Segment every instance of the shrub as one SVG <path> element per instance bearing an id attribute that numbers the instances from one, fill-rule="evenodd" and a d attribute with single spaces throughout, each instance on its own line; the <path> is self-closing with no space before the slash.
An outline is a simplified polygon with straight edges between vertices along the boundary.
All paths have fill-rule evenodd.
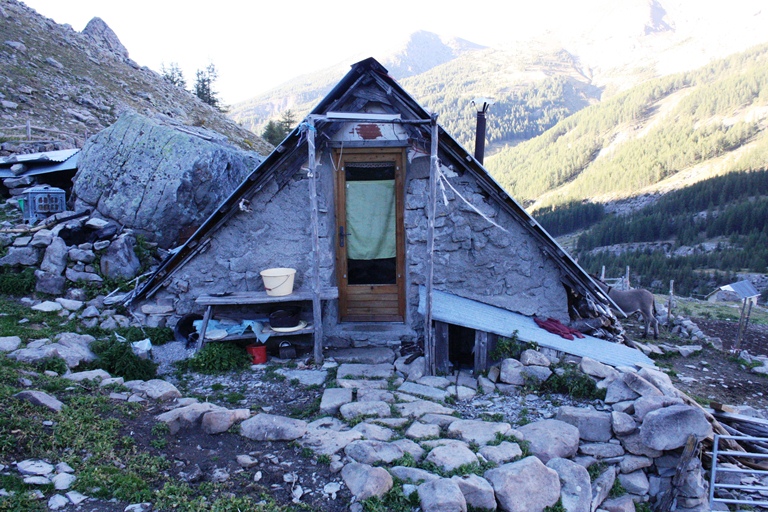
<path id="1" fill-rule="evenodd" d="M 149 360 L 139 358 L 133 351 L 129 342 L 121 342 L 113 338 L 107 338 L 107 339 L 95 341 L 91 346 L 91 348 L 98 358 L 94 365 L 95 367 L 103 369 L 113 376 L 121 376 L 128 380 L 150 380 L 156 377 L 157 364 Z"/>
<path id="2" fill-rule="evenodd" d="M 561 365 L 554 368 L 554 373 L 541 385 L 541 389 L 548 392 L 566 394 L 575 398 L 598 399 L 605 399 L 606 389 L 598 389 L 595 383 L 591 378 L 574 367 L 569 365 Z"/>
<path id="3" fill-rule="evenodd" d="M 31 295 L 34 292 L 36 281 L 33 268 L 26 268 L 20 272 L 10 269 L 4 267 L 0 267 L 0 294 L 2 294 L 19 297 Z"/>
<path id="4" fill-rule="evenodd" d="M 224 373 L 234 370 L 241 370 L 249 367 L 252 362 L 251 358 L 243 348 L 235 344 L 227 343 L 208 343 L 193 357 L 186 362 L 186 366 L 191 370 L 206 374 Z"/>

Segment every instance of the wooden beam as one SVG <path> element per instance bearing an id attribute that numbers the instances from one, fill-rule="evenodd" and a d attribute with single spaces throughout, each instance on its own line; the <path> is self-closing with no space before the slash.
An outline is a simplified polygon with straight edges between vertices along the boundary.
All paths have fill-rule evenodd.
<path id="1" fill-rule="evenodd" d="M 478 375 L 488 367 L 488 355 L 489 333 L 485 331 L 480 331 L 475 331 L 474 360 L 474 375 Z"/>
<path id="2" fill-rule="evenodd" d="M 314 363 L 320 365 L 323 361 L 323 352 L 322 348 L 323 336 L 322 314 L 320 296 L 321 289 L 320 282 L 320 249 L 317 188 L 317 175 L 314 121 L 310 116 L 307 120 L 308 127 L 307 131 L 309 180 L 313 255 L 312 262 L 313 273 L 312 286 L 313 319 L 314 327 Z"/>
<path id="3" fill-rule="evenodd" d="M 426 211 L 428 219 L 426 249 L 426 280 L 425 286 L 426 293 L 424 328 L 425 374 L 434 376 L 436 372 L 435 345 L 432 333 L 432 298 L 434 254 L 434 237 L 436 202 L 436 182 L 439 163 L 438 156 L 438 136 L 437 113 L 432 113 L 431 118 L 431 126 L 432 130 L 431 141 L 431 159 L 429 185 L 429 192 Z"/>
<path id="4" fill-rule="evenodd" d="M 449 324 L 439 321 L 435 321 L 435 336 L 434 340 L 435 354 L 434 358 L 436 371 L 438 373 L 447 374 L 449 366 Z"/>

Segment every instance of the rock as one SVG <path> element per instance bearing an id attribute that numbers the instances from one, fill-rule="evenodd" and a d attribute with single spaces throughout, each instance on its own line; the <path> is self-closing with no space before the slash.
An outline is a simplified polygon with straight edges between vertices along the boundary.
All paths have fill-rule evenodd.
<path id="1" fill-rule="evenodd" d="M 675 397 L 659 396 L 642 396 L 635 401 L 634 408 L 635 411 L 634 416 L 639 422 L 642 422 L 648 413 L 671 405 L 683 404 L 683 401 L 679 398 Z"/>
<path id="2" fill-rule="evenodd" d="M 73 474 L 67 473 L 60 473 L 55 475 L 51 480 L 56 490 L 67 490 L 73 485 L 77 478 Z"/>
<path id="3" fill-rule="evenodd" d="M 389 469 L 390 473 L 395 477 L 404 482 L 418 484 L 435 480 L 440 479 L 439 476 L 422 469 L 402 466 L 395 466 Z"/>
<path id="4" fill-rule="evenodd" d="M 433 424 L 426 424 L 415 421 L 411 425 L 405 432 L 405 436 L 409 438 L 418 440 L 423 439 L 440 437 L 440 426 Z"/>
<path id="5" fill-rule="evenodd" d="M 263 413 L 260 413 L 241 423 L 240 430 L 240 434 L 250 439 L 258 441 L 290 441 L 301 437 L 307 432 L 307 425 L 306 421 L 291 418 Z"/>
<path id="6" fill-rule="evenodd" d="M 83 250 L 76 247 L 73 247 L 69 249 L 67 254 L 70 261 L 86 263 L 90 263 L 94 261 L 96 257 L 95 253 L 91 250 Z"/>
<path id="7" fill-rule="evenodd" d="M 86 380 L 100 381 L 102 380 L 111 378 L 110 374 L 103 370 L 99 369 L 87 371 L 70 373 L 62 377 L 71 381 L 80 382 Z"/>
<path id="8" fill-rule="evenodd" d="M 394 433 L 391 429 L 371 423 L 366 422 L 362 422 L 351 429 L 361 433 L 364 439 L 380 441 L 388 441 L 393 437 Z"/>
<path id="9" fill-rule="evenodd" d="M 449 472 L 459 467 L 477 462 L 477 456 L 465 446 L 456 445 L 454 446 L 439 446 L 433 449 L 426 457 L 426 461 L 434 463 L 444 471 Z"/>
<path id="10" fill-rule="evenodd" d="M 393 350 L 385 347 L 372 347 L 368 348 L 360 348 L 332 349 L 325 352 L 326 358 L 335 360 L 340 363 L 382 364 L 383 363 L 393 363 L 395 359 L 395 354 Z"/>
<path id="11" fill-rule="evenodd" d="M 425 451 L 420 445 L 409 439 L 398 439 L 400 440 L 393 441 L 392 444 L 399 447 L 405 453 L 407 453 L 413 456 L 414 460 L 419 461 L 423 458 Z"/>
<path id="12" fill-rule="evenodd" d="M 526 366 L 530 366 L 531 365 L 549 367 L 551 363 L 549 359 L 545 355 L 540 352 L 530 349 L 526 349 L 528 350 L 523 351 L 520 357 L 520 363 Z"/>
<path id="13" fill-rule="evenodd" d="M 65 271 L 65 275 L 68 280 L 75 283 L 90 283 L 99 286 L 104 283 L 102 277 L 95 273 L 89 272 L 85 272 L 77 271 L 72 268 L 67 268 Z"/>
<path id="14" fill-rule="evenodd" d="M 641 396 L 663 396 L 662 392 L 647 380 L 636 373 L 632 372 L 623 374 L 622 379 L 627 386 Z"/>
<path id="15" fill-rule="evenodd" d="M 32 307 L 31 309 L 36 311 L 45 312 L 54 312 L 59 311 L 63 309 L 60 303 L 52 301 L 45 301 Z"/>
<path id="16" fill-rule="evenodd" d="M 508 464 L 486 471 L 484 477 L 491 484 L 501 509 L 512 512 L 528 512 L 541 511 L 545 508 L 554 505 L 560 498 L 560 481 L 557 472 L 546 467 L 537 457 L 529 456 L 520 461 Z"/>
<path id="17" fill-rule="evenodd" d="M 101 46 L 106 49 L 124 58 L 128 58 L 128 51 L 122 44 L 117 36 L 103 20 L 97 17 L 93 17 L 88 23 L 82 31 L 83 34 L 88 36 Z"/>
<path id="18" fill-rule="evenodd" d="M 302 369 L 292 370 L 279 368 L 276 373 L 284 375 L 288 381 L 297 380 L 301 385 L 308 386 L 321 386 L 324 384 L 327 377 L 327 371 L 323 370 L 314 370 Z"/>
<path id="19" fill-rule="evenodd" d="M 21 475 L 28 476 L 46 476 L 51 474 L 54 470 L 54 466 L 44 461 L 35 459 L 28 459 L 17 463 L 16 467 Z"/>
<path id="20" fill-rule="evenodd" d="M 518 444 L 506 441 L 504 441 L 496 446 L 484 446 L 479 450 L 479 454 L 483 456 L 485 459 L 498 465 L 510 462 L 522 456 L 522 450 Z"/>
<path id="21" fill-rule="evenodd" d="M 387 417 L 391 416 L 391 409 L 388 403 L 381 401 L 368 401 L 364 402 L 353 402 L 342 405 L 339 410 L 340 413 L 344 419 L 349 420 L 361 416 L 367 417 L 371 416 L 376 417 Z"/>
<path id="22" fill-rule="evenodd" d="M 619 437 L 622 445 L 626 451 L 632 454 L 640 456 L 644 456 L 652 458 L 656 458 L 662 456 L 662 451 L 647 446 L 641 439 L 639 430 L 627 436 Z"/>
<path id="23" fill-rule="evenodd" d="M 35 270 L 35 276 L 36 282 L 35 287 L 35 291 L 41 293 L 51 295 L 59 295 L 65 292 L 66 286 L 66 278 L 63 276 L 37 270 Z"/>
<path id="24" fill-rule="evenodd" d="M 398 389 L 399 392 L 426 398 L 430 400 L 443 401 L 449 396 L 449 392 L 436 388 L 411 382 L 404 382 Z"/>
<path id="25" fill-rule="evenodd" d="M 497 435 L 503 435 L 510 431 L 511 427 L 510 423 L 501 423 L 487 422 L 479 420 L 456 420 L 449 425 L 447 433 L 453 437 L 458 437 L 468 442 L 474 442 L 480 445 L 485 445 L 496 439 Z"/>
<path id="26" fill-rule="evenodd" d="M 591 493 L 591 484 L 589 474 L 586 468 L 570 460 L 561 458 L 553 458 L 547 462 L 546 466 L 551 469 L 557 472 L 561 486 L 561 494 L 560 496 L 564 509 L 569 512 L 590 512 L 590 507 L 592 498 Z"/>
<path id="27" fill-rule="evenodd" d="M 630 400 L 634 400 L 639 397 L 639 394 L 629 388 L 622 378 L 618 378 L 614 380 L 607 386 L 606 391 L 605 403 L 610 404 Z"/>
<path id="28" fill-rule="evenodd" d="M 450 415 L 455 411 L 452 409 L 441 405 L 434 402 L 422 400 L 418 400 L 410 403 L 395 404 L 395 407 L 398 411 L 400 415 L 414 417 L 418 418 L 426 414 L 433 413 L 431 414 Z"/>
<path id="29" fill-rule="evenodd" d="M 502 360 L 500 368 L 499 381 L 509 384 L 520 385 L 524 385 L 525 383 L 520 376 L 520 369 L 524 366 L 518 360 L 510 358 Z"/>
<path id="30" fill-rule="evenodd" d="M 390 463 L 395 460 L 401 458 L 404 454 L 403 450 L 396 445 L 385 442 L 370 440 L 359 440 L 349 443 L 344 450 L 346 455 L 357 462 L 365 464 L 374 464 L 382 462 L 386 463 Z"/>
<path id="31" fill-rule="evenodd" d="M 62 402 L 55 398 L 41 391 L 23 391 L 13 395 L 20 400 L 25 400 L 37 406 L 42 406 L 56 412 L 60 412 L 64 406 Z"/>
<path id="32" fill-rule="evenodd" d="M 205 403 L 192 403 L 188 405 L 177 407 L 171 410 L 156 416 L 156 420 L 160 422 L 166 423 L 169 427 L 171 434 L 175 435 L 181 428 L 187 428 L 197 425 L 201 420 L 204 414 L 214 411 L 222 410 L 224 408 L 211 403 L 207 402 Z"/>
<path id="33" fill-rule="evenodd" d="M 425 371 L 425 360 L 424 356 L 420 356 L 413 360 L 410 364 L 405 364 L 410 358 L 410 356 L 402 356 L 395 361 L 394 365 L 396 370 L 406 376 L 406 380 L 412 381 L 416 381 L 424 375 Z"/>
<path id="34" fill-rule="evenodd" d="M 611 417 L 610 413 L 606 412 L 597 411 L 592 408 L 584 408 L 567 406 L 559 407 L 555 419 L 568 423 L 578 428 L 581 439 L 587 441 L 606 442 L 612 438 L 612 430 Z"/>
<path id="35" fill-rule="evenodd" d="M 648 457 L 637 456 L 633 455 L 627 455 L 622 458 L 620 465 L 620 469 L 621 473 L 630 473 L 653 465 L 653 460 Z"/>
<path id="36" fill-rule="evenodd" d="M 669 450 L 681 447 L 685 444 L 688 435 L 693 434 L 700 440 L 712 434 L 712 428 L 701 409 L 685 405 L 673 405 L 669 407 L 650 412 L 646 415 L 639 432 L 642 442 L 650 448 L 658 450 Z"/>
<path id="37" fill-rule="evenodd" d="M 357 397 L 357 401 L 383 401 L 389 403 L 395 403 L 395 398 L 393 393 L 389 391 L 382 389 L 375 389 L 367 388 L 358 390 Z"/>
<path id="38" fill-rule="evenodd" d="M 478 376 L 478 386 L 483 394 L 489 394 L 496 390 L 496 386 L 489 378 L 482 376 Z"/>
<path id="39" fill-rule="evenodd" d="M 337 372 L 337 379 L 344 379 L 348 377 L 371 379 L 387 379 L 393 374 L 394 366 L 388 363 L 376 364 L 343 363 L 339 366 Z"/>
<path id="40" fill-rule="evenodd" d="M 558 420 L 546 419 L 517 428 L 529 444 L 530 452 L 546 463 L 552 458 L 558 457 L 567 458 L 574 456 L 578 450 L 579 440 L 579 430 L 572 425 Z"/>
<path id="41" fill-rule="evenodd" d="M 0 258 L 0 266 L 7 266 L 11 267 L 20 266 L 34 266 L 38 264 L 39 253 L 37 249 L 33 247 L 9 247 L 6 255 Z"/>
<path id="42" fill-rule="evenodd" d="M 420 501 L 420 507 L 423 512 L 467 512 L 467 504 L 459 486 L 453 479 L 442 478 L 422 484 L 418 488 L 418 493 Z"/>
<path id="43" fill-rule="evenodd" d="M 225 432 L 230 429 L 235 422 L 247 419 L 250 415 L 250 409 L 239 409 L 237 410 L 223 410 L 207 412 L 202 417 L 201 425 L 204 432 L 211 435 Z"/>
<path id="44" fill-rule="evenodd" d="M 55 494 L 50 498 L 47 503 L 48 509 L 53 510 L 59 510 L 68 506 L 69 505 L 69 501 L 66 497 L 59 494 Z"/>
<path id="45" fill-rule="evenodd" d="M 72 300 L 64 298 L 57 298 L 55 301 L 62 305 L 63 308 L 69 311 L 77 311 L 83 307 L 83 301 Z"/>
<path id="46" fill-rule="evenodd" d="M 496 510 L 497 505 L 493 489 L 488 481 L 478 475 L 472 474 L 460 476 L 453 476 L 451 479 L 457 483 L 465 499 L 467 505 L 475 510 Z"/>
<path id="47" fill-rule="evenodd" d="M 59 276 L 63 273 L 66 267 L 68 254 L 67 250 L 67 246 L 64 240 L 59 237 L 54 237 L 46 249 L 40 266 L 40 270 L 54 275 Z"/>
<path id="48" fill-rule="evenodd" d="M 443 389 L 446 389 L 450 384 L 451 386 L 451 381 L 444 377 L 440 376 L 423 376 L 416 381 L 417 384 Z"/>
<path id="49" fill-rule="evenodd" d="M 135 252 L 136 244 L 136 239 L 132 236 L 122 235 L 112 242 L 100 259 L 100 271 L 101 275 L 107 278 L 117 280 L 128 280 L 137 276 L 141 267 L 141 263 Z"/>
<path id="50" fill-rule="evenodd" d="M 579 369 L 585 374 L 602 379 L 618 376 L 618 372 L 613 368 L 588 357 L 583 357 L 579 364 Z"/>
<path id="51" fill-rule="evenodd" d="M 254 458 L 249 455 L 239 455 L 235 458 L 239 466 L 246 469 L 250 468 L 258 464 L 260 462 Z"/>
<path id="52" fill-rule="evenodd" d="M 582 454 L 592 456 L 598 459 L 611 458 L 622 456 L 625 452 L 621 445 L 617 443 L 584 443 L 579 446 L 579 450 Z"/>
<path id="53" fill-rule="evenodd" d="M 616 470 L 615 466 L 610 466 L 592 482 L 592 497 L 591 510 L 595 510 L 603 503 L 613 487 L 616 475 Z"/>
<path id="54" fill-rule="evenodd" d="M 131 381 L 124 383 L 125 386 L 137 393 L 141 393 L 153 399 L 163 401 L 181 397 L 181 394 L 176 387 L 170 383 L 160 379 L 152 379 L 152 380 L 144 382 Z"/>
<path id="55" fill-rule="evenodd" d="M 322 418 L 307 425 L 307 429 L 306 433 L 298 442 L 303 446 L 312 449 L 315 453 L 323 455 L 332 455 L 344 448 L 350 443 L 354 441 L 362 438 L 362 433 L 358 431 L 348 430 L 342 430 L 345 425 L 338 420 L 333 418 Z"/>
<path id="56" fill-rule="evenodd" d="M 373 467 L 369 465 L 353 462 L 346 465 L 341 471 L 344 482 L 354 496 L 359 500 L 363 500 L 373 496 L 382 496 L 392 488 L 393 482 L 391 475 L 384 468 Z"/>
<path id="57" fill-rule="evenodd" d="M 629 493 L 642 496 L 648 493 L 649 489 L 649 482 L 645 472 L 641 470 L 639 470 L 625 474 L 619 474 L 618 478 L 625 490 Z"/>
<path id="58" fill-rule="evenodd" d="M 636 510 L 632 496 L 628 495 L 625 495 L 620 497 L 606 500 L 601 504 L 601 510 L 605 510 L 607 512 L 635 512 Z M 680 508 L 676 509 L 680 511 Z"/>
<path id="59" fill-rule="evenodd" d="M 636 431 L 637 425 L 633 418 L 629 415 L 623 412 L 615 411 L 611 411 L 611 422 L 612 428 L 615 434 L 621 436 L 630 434 Z"/>
<path id="60" fill-rule="evenodd" d="M 88 498 L 84 495 L 76 491 L 68 491 L 65 495 L 73 505 L 78 506 Z"/>
<path id="61" fill-rule="evenodd" d="M 256 153 L 247 153 L 230 146 L 197 137 L 160 124 L 153 120 L 134 113 L 125 113 L 112 125 L 88 139 L 79 154 L 78 175 L 72 191 L 76 207 L 89 207 L 98 212 L 98 216 L 111 219 L 165 248 L 174 246 L 184 228 L 202 223 L 258 165 L 261 159 Z"/>
<path id="62" fill-rule="evenodd" d="M 12 352 L 18 349 L 21 344 L 21 338 L 17 336 L 5 336 L 0 338 L 0 352 Z"/>

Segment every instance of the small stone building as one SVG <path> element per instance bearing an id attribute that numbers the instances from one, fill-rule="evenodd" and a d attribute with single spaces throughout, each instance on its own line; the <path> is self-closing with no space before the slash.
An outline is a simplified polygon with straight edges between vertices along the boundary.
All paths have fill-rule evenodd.
<path id="1" fill-rule="evenodd" d="M 310 293 L 305 312 L 314 322 L 315 356 L 321 359 L 325 347 L 396 345 L 405 342 L 422 342 L 432 371 L 445 371 L 449 362 L 476 355 L 487 331 L 466 321 L 432 317 L 435 297 L 451 297 L 529 319 L 535 316 L 555 319 L 564 324 L 600 315 L 612 318 L 606 299 L 591 279 L 524 209 L 500 187 L 476 159 L 437 124 L 437 119 L 417 103 L 376 60 L 370 58 L 353 65 L 351 70 L 309 115 L 170 258 L 137 290 L 133 305 L 172 306 L 171 324 L 184 315 L 204 312 L 200 297 L 265 291 L 260 270 L 283 266 L 296 269 L 294 291 Z M 485 345 L 474 366 L 487 366 L 491 345 Z M 425 330 L 425 321 L 435 321 L 436 331 Z"/>

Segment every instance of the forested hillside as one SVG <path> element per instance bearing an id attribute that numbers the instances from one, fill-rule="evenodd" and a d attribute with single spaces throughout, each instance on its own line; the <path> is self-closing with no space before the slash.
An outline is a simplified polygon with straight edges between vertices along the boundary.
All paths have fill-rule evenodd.
<path id="1" fill-rule="evenodd" d="M 515 198 L 534 209 L 588 199 L 609 199 L 633 195 L 683 171 L 717 159 L 715 172 L 720 173 L 759 167 L 765 163 L 768 142 L 765 128 L 768 111 L 768 45 L 763 45 L 695 71 L 652 80 L 594 106 L 589 107 L 560 122 L 541 136 L 490 158 L 485 162 L 490 171 Z M 721 158 L 730 153 L 734 158 Z"/>

